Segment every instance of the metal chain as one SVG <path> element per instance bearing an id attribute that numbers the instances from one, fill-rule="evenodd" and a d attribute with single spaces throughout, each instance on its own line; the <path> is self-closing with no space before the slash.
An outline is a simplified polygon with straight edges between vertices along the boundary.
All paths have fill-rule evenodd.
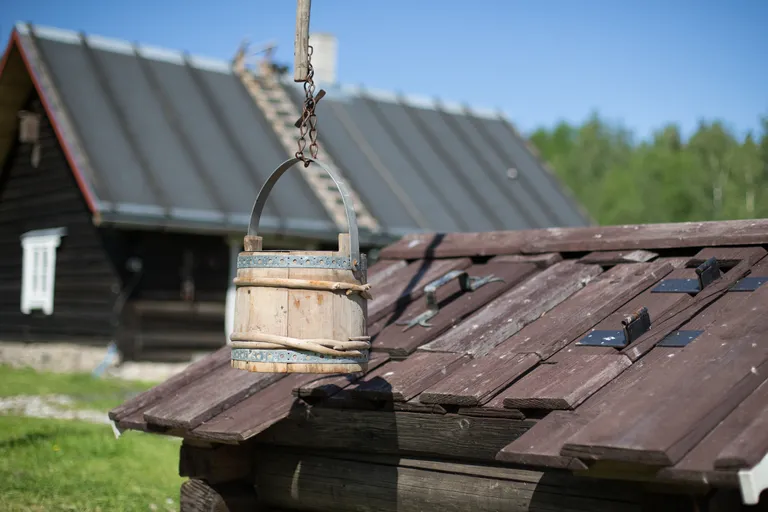
<path id="1" fill-rule="evenodd" d="M 313 47 L 308 45 L 308 71 L 307 78 L 304 84 L 305 97 L 302 114 L 301 122 L 299 128 L 300 132 L 300 136 L 298 140 L 298 150 L 295 156 L 303 162 L 305 167 L 310 166 L 310 161 L 305 157 L 304 152 L 306 145 L 306 137 L 308 131 L 310 142 L 309 149 L 311 158 L 316 159 L 318 151 L 317 136 L 317 119 L 315 111 L 316 106 L 314 93 L 315 87 L 313 80 L 314 71 L 311 62 L 311 58 L 313 51 Z"/>

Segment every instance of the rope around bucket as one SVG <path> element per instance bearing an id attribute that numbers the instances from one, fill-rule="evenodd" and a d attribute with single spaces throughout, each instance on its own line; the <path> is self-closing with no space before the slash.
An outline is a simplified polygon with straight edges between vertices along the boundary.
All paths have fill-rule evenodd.
<path id="1" fill-rule="evenodd" d="M 230 336 L 232 348 L 276 350 L 289 348 L 296 350 L 309 351 L 332 356 L 343 357 L 358 357 L 364 355 L 359 351 L 370 349 L 370 336 L 352 338 L 348 341 L 340 341 L 328 339 L 301 339 L 258 332 L 250 332 L 248 333 L 234 333 Z"/>
<path id="2" fill-rule="evenodd" d="M 368 300 L 372 299 L 370 292 L 371 284 L 359 285 L 361 284 L 316 280 L 310 280 L 283 278 L 270 278 L 258 277 L 242 278 L 238 277 L 234 279 L 234 285 L 239 286 L 275 287 L 282 288 L 333 291 L 345 290 L 347 295 L 354 293 L 358 293 L 364 298 Z"/>
<path id="3" fill-rule="evenodd" d="M 371 350 L 370 336 L 352 337 L 345 341 L 329 339 L 302 339 L 260 332 L 233 332 L 230 336 L 231 348 L 271 350 L 292 349 L 339 357 L 359 357 L 363 355 L 362 351 Z M 238 277 L 233 280 L 236 287 L 250 286 L 329 291 L 344 291 L 346 295 L 357 293 L 366 300 L 373 299 L 370 293 L 371 285 L 330 281 L 283 278 L 270 278 L 256 277 L 242 278 Z"/>

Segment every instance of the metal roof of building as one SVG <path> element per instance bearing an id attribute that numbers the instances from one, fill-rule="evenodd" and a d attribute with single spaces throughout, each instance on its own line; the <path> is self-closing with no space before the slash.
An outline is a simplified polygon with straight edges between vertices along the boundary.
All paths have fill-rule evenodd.
<path id="1" fill-rule="evenodd" d="M 21 51 L 41 88 L 66 141 L 75 157 L 101 223 L 244 232 L 257 191 L 277 165 L 289 157 L 266 118 L 228 62 L 197 57 L 178 52 L 57 29 L 20 24 L 16 28 Z M 428 100 L 355 88 L 333 87 L 318 105 L 319 139 L 378 223 L 385 240 L 414 232 L 452 232 L 508 230 L 589 225 L 589 218 L 502 115 Z M 289 173 L 275 186 L 261 221 L 261 231 L 333 239 L 338 229 L 300 172 Z M 300 106 L 302 90 L 288 80 L 282 84 Z"/>

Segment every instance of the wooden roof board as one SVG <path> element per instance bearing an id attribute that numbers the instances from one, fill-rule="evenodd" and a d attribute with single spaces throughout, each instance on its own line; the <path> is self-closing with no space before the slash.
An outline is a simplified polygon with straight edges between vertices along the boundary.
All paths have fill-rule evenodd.
<path id="1" fill-rule="evenodd" d="M 424 402 L 475 406 L 485 404 L 499 392 L 537 364 L 540 358 L 548 357 L 621 307 L 639 293 L 648 288 L 673 269 L 667 261 L 638 264 L 624 264 L 617 266 L 602 274 L 537 320 L 525 327 L 485 355 L 475 358 L 471 364 L 448 377 L 425 392 Z"/>
<path id="2" fill-rule="evenodd" d="M 393 273 L 387 281 L 387 285 L 377 290 L 372 289 L 373 299 L 368 302 L 368 322 L 373 323 L 393 313 L 395 317 L 411 302 L 423 296 L 425 285 L 453 270 L 465 269 L 470 266 L 472 262 L 469 258 L 458 258 L 449 260 L 422 260 L 413 262 L 406 267 L 400 269 Z"/>
<path id="3" fill-rule="evenodd" d="M 379 400 L 405 402 L 417 396 L 425 389 L 454 371 L 470 359 L 466 356 L 454 353 L 420 352 L 403 361 L 391 361 L 378 368 L 347 388 L 353 397 L 365 398 L 371 400 Z"/>
<path id="4" fill-rule="evenodd" d="M 500 232 L 472 233 L 427 233 L 406 235 L 398 241 L 382 249 L 379 256 L 384 259 L 401 258 L 406 259 L 435 258 L 527 253 L 614 251 L 642 249 L 649 250 L 768 244 L 768 219 L 741 220 L 606 226 L 575 228 L 561 228 Z"/>
<path id="5" fill-rule="evenodd" d="M 509 355 L 503 354 L 497 358 L 488 356 L 475 358 L 457 371 L 438 382 L 423 393 L 421 399 L 426 403 L 436 403 L 445 405 L 474 406 L 483 405 L 504 387 L 537 365 L 540 360 L 536 354 L 515 354 Z"/>
<path id="6" fill-rule="evenodd" d="M 585 332 L 614 312 L 637 295 L 654 284 L 673 270 L 673 266 L 664 260 L 650 263 L 622 264 L 614 267 L 599 276 L 584 288 L 554 308 L 546 315 L 501 344 L 490 354 L 497 357 L 502 354 L 519 353 L 534 353 L 545 360 L 574 340 L 575 336 Z"/>
<path id="7" fill-rule="evenodd" d="M 353 374 L 338 374 L 313 376 L 314 378 L 294 388 L 292 393 L 296 396 L 304 398 L 327 398 L 332 396 L 351 385 L 364 376 L 361 372 Z M 371 353 L 366 374 L 371 372 L 389 360 L 389 355 L 384 353 Z"/>
<path id="8" fill-rule="evenodd" d="M 413 301 L 398 314 L 383 318 L 374 324 L 368 332 L 372 337 L 372 346 L 374 351 L 384 351 L 395 357 L 406 357 L 419 347 L 432 340 L 506 291 L 514 287 L 537 271 L 537 266 L 532 263 L 497 262 L 495 258 L 486 263 L 477 263 L 466 269 L 470 277 L 482 278 L 491 276 L 504 280 L 486 283 L 474 291 L 463 291 L 458 281 L 454 280 L 439 288 L 435 294 L 439 309 L 438 314 L 428 320 L 429 327 L 416 325 L 406 330 L 399 322 L 408 322 L 427 311 L 428 307 L 424 299 Z"/>
<path id="9" fill-rule="evenodd" d="M 719 469 L 732 469 L 729 464 L 723 468 L 718 463 L 721 454 L 730 451 L 732 455 L 736 446 L 732 443 L 741 444 L 739 440 L 743 434 L 758 434 L 752 439 L 764 439 L 764 433 L 768 431 L 763 419 L 768 401 L 768 380 L 757 388 L 722 421 L 714 428 L 692 449 L 679 461 L 671 467 L 663 468 L 660 472 L 660 476 L 678 479 L 700 481 L 704 478 L 708 478 Z M 766 450 L 765 446 L 761 447 L 745 446 L 749 451 L 742 452 L 748 456 L 749 460 L 740 461 L 734 466 L 738 468 L 752 466 Z M 756 432 L 748 432 L 752 427 L 759 427 L 763 430 Z"/>
<path id="10" fill-rule="evenodd" d="M 373 288 L 379 285 L 384 285 L 389 282 L 394 273 L 408 265 L 408 262 L 404 260 L 379 260 L 368 268 L 367 282 Z"/>
<path id="11" fill-rule="evenodd" d="M 587 331 L 578 333 L 568 345 L 547 359 L 551 363 L 557 363 L 565 361 L 572 357 L 582 357 L 590 355 L 622 355 L 623 349 L 604 346 L 585 346 L 578 344 L 588 335 L 596 331 L 620 331 L 624 328 L 622 322 L 629 316 L 643 308 L 647 310 L 651 323 L 650 330 L 655 329 L 655 319 L 661 317 L 666 311 L 679 304 L 690 300 L 690 296 L 686 293 L 656 293 L 652 291 L 661 280 L 674 279 L 695 278 L 695 269 L 679 268 L 672 271 L 627 302 L 623 304 L 611 314 Z"/>
<path id="12" fill-rule="evenodd" d="M 684 349 L 680 348 L 655 347 L 620 376 L 612 381 L 578 408 L 575 413 L 552 413 L 539 422 L 536 427 L 519 440 L 504 449 L 499 455 L 500 460 L 522 463 L 532 463 L 562 467 L 584 465 L 574 461 L 576 453 L 560 452 L 569 439 L 578 438 L 577 433 L 582 431 L 588 424 L 598 424 L 597 418 L 602 414 L 606 422 L 612 415 L 620 412 L 622 404 L 628 404 L 628 396 L 634 397 L 636 402 L 649 393 L 646 387 L 652 383 L 651 369 L 657 375 L 662 376 L 670 373 L 669 362 Z M 752 293 L 735 292 L 711 305 L 681 328 L 705 329 L 714 323 L 732 317 L 736 311 Z M 658 395 L 649 403 L 648 407 L 655 409 Z M 692 367 L 691 372 L 696 374 L 700 367 Z M 692 382 L 699 383 L 699 378 L 691 378 Z M 665 394 L 671 394 L 668 387 Z M 664 420 L 660 425 L 667 425 Z M 646 428 L 652 428 L 646 423 Z"/>
<path id="13" fill-rule="evenodd" d="M 749 406 L 755 415 L 752 422 L 740 433 L 726 445 L 718 455 L 715 461 L 715 468 L 722 470 L 746 469 L 758 464 L 768 450 L 768 409 L 762 404 L 758 404 L 751 400 Z M 767 365 L 762 365 L 763 370 Z"/>
<path id="14" fill-rule="evenodd" d="M 737 265 L 730 269 L 719 278 L 700 291 L 691 299 L 684 297 L 676 304 L 667 310 L 659 317 L 653 330 L 648 332 L 621 351 L 634 361 L 643 355 L 665 337 L 693 317 L 696 313 L 721 297 L 737 282 L 751 271 L 751 267 L 763 258 L 768 252 L 761 247 L 745 247 L 740 252 L 742 258 Z M 732 257 L 733 253 L 727 252 L 728 256 Z"/>
<path id="15" fill-rule="evenodd" d="M 592 252 L 580 258 L 579 262 L 587 264 L 598 264 L 606 266 L 616 265 L 624 263 L 638 263 L 647 262 L 655 259 L 659 255 L 653 252 L 640 249 L 638 250 L 600 251 Z"/>
<path id="16" fill-rule="evenodd" d="M 578 462 L 578 458 L 572 455 L 562 454 L 562 448 L 566 443 L 603 412 L 610 411 L 613 404 L 624 399 L 626 393 L 644 382 L 649 369 L 664 365 L 669 362 L 669 354 L 681 350 L 677 348 L 669 349 L 657 348 L 623 372 L 608 385 L 602 388 L 583 403 L 574 411 L 554 411 L 542 419 L 530 430 L 499 452 L 497 460 L 522 464 L 533 464 L 545 467 L 562 468 L 573 466 L 573 462 Z M 575 466 L 585 469 L 588 467 L 582 463 Z"/>
<path id="17" fill-rule="evenodd" d="M 117 407 L 109 411 L 109 418 L 114 421 L 118 421 L 140 410 L 148 408 L 164 398 L 173 394 L 192 383 L 204 375 L 223 365 L 228 365 L 230 361 L 230 351 L 228 347 L 223 347 L 218 350 L 191 364 L 181 372 L 171 377 L 147 391 L 127 400 Z"/>
<path id="18" fill-rule="evenodd" d="M 287 416 L 294 406 L 303 407 L 301 400 L 294 398 L 292 394 L 292 389 L 299 387 L 316 376 L 309 374 L 289 374 L 274 384 L 261 390 L 257 393 L 235 404 L 222 413 L 199 425 L 192 431 L 195 436 L 204 439 L 230 441 L 244 441 L 256 435 Z"/>
<path id="19" fill-rule="evenodd" d="M 620 354 L 582 355 L 574 354 L 554 364 L 542 364 L 502 393 L 504 407 L 520 409 L 574 409 L 585 400 L 631 365 L 631 360 Z"/>
<path id="20" fill-rule="evenodd" d="M 460 324 L 419 349 L 429 351 L 445 351 L 466 353 L 475 357 L 482 356 L 532 322 L 581 289 L 602 272 L 601 267 L 594 265 L 583 265 L 570 261 L 562 261 L 524 281 L 518 286 L 495 299 Z"/>
<path id="21" fill-rule="evenodd" d="M 254 373 L 239 370 L 227 365 L 216 368 L 175 393 L 168 396 L 149 408 L 144 413 L 144 418 L 148 423 L 173 428 L 194 429 L 196 426 L 282 378 L 284 374 Z"/>
<path id="22" fill-rule="evenodd" d="M 663 466 L 674 465 L 743 400 L 766 379 L 768 372 L 768 345 L 760 342 L 768 331 L 768 315 L 758 306 L 768 304 L 768 288 L 760 288 L 744 304 L 745 313 L 713 326 L 668 360 L 664 368 L 651 368 L 642 385 L 627 391 L 621 398 L 564 446 L 563 453 L 591 460 L 615 460 Z"/>

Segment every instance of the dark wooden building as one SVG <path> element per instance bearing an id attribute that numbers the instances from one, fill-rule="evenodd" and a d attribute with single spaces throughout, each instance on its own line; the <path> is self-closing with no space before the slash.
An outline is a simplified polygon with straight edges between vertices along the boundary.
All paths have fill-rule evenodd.
<path id="1" fill-rule="evenodd" d="M 367 314 L 374 355 L 366 375 L 257 374 L 231 368 L 229 348 L 223 348 L 109 413 L 118 428 L 182 437 L 180 474 L 191 478 L 181 486 L 182 511 L 222 510 L 409 511 L 440 510 L 484 512 L 555 511 L 736 511 L 768 510 L 768 328 L 768 220 L 462 234 L 408 236 L 384 249 L 370 272 L 372 298 Z M 438 312 L 427 329 L 418 325 L 406 330 L 394 322 L 411 320 L 427 310 L 423 286 L 457 268 L 477 277 L 492 275 L 504 278 L 464 293 L 456 281 L 437 289 Z"/>
<path id="2" fill-rule="evenodd" d="M 0 69 L 0 341 L 64 341 L 103 344 L 115 339 L 126 358 L 176 360 L 223 345 L 229 330 L 232 267 L 258 190 L 274 168 L 294 153 L 301 91 L 295 84 L 245 68 L 243 61 L 221 62 L 167 50 L 57 29 L 18 24 L 12 32 Z M 502 115 L 463 107 L 332 85 L 318 107 L 321 159 L 342 174 L 352 190 L 364 249 L 370 251 L 409 233 L 483 231 L 588 225 L 588 218 Z M 332 246 L 345 226 L 334 187 L 313 168 L 293 170 L 281 179 L 271 195 L 260 226 L 266 247 L 280 249 L 320 249 Z"/>

